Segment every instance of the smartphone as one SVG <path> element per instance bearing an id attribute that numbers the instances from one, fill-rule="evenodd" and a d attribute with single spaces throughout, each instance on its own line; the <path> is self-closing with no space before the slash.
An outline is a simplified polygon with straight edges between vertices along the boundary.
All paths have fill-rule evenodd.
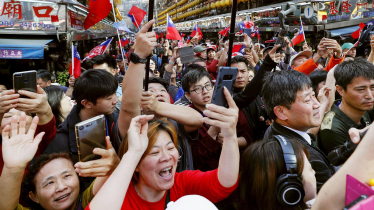
<path id="1" fill-rule="evenodd" d="M 19 72 L 17 72 L 13 74 L 13 89 L 14 89 L 16 93 L 20 90 L 24 90 L 36 93 L 37 91 L 37 71 L 33 70 L 29 71 Z M 29 97 L 22 95 L 19 96 L 22 98 L 29 98 Z"/>
<path id="2" fill-rule="evenodd" d="M 178 42 L 178 47 L 183 47 L 184 46 L 182 41 Z"/>
<path id="3" fill-rule="evenodd" d="M 250 53 L 250 49 L 248 48 L 243 49 L 245 50 L 245 54 Z"/>
<path id="4" fill-rule="evenodd" d="M 227 107 L 227 101 L 223 92 L 225 86 L 228 89 L 231 95 L 233 94 L 233 90 L 238 71 L 238 69 L 233 67 L 220 67 L 218 71 L 218 74 L 216 82 L 212 100 L 212 104 L 218 105 L 220 106 Z"/>
<path id="5" fill-rule="evenodd" d="M 192 46 L 187 46 L 183 47 L 179 49 L 178 48 L 181 62 L 182 63 L 184 64 L 185 63 L 193 62 L 195 58 L 194 56 L 194 52 Z"/>
<path id="6" fill-rule="evenodd" d="M 96 148 L 106 149 L 106 143 L 105 139 L 106 135 L 106 120 L 104 115 L 101 115 L 94 117 L 87 120 L 79 123 L 75 125 L 76 142 L 77 142 L 79 161 L 84 162 L 92 160 L 100 159 L 102 157 L 99 155 L 93 154 L 93 150 Z"/>

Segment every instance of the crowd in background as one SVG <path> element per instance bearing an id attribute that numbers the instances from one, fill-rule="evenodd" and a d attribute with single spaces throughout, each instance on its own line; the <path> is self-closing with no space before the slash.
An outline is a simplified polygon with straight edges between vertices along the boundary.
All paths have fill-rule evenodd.
<path id="1" fill-rule="evenodd" d="M 17 92 L 0 84 L 0 210 L 43 209 L 267 209 L 342 209 L 345 205 L 345 186 L 347 173 L 365 184 L 374 177 L 374 159 L 372 139 L 374 130 L 371 125 L 374 118 L 374 53 L 372 49 L 366 58 L 356 56 L 356 46 L 351 43 L 339 44 L 335 39 L 323 38 L 316 47 L 304 41 L 301 51 L 295 51 L 291 37 L 285 37 L 283 45 L 276 45 L 277 38 L 268 44 L 253 43 L 248 34 L 241 34 L 243 40 L 233 45 L 242 45 L 245 50 L 228 54 L 230 42 L 219 35 L 217 44 L 209 39 L 199 40 L 198 34 L 188 43 L 183 40 L 183 46 L 193 46 L 195 59 L 183 64 L 179 54 L 178 40 L 157 40 L 154 32 L 147 32 L 154 21 L 149 21 L 136 35 L 136 39 L 126 47 L 127 54 L 123 55 L 118 46 L 82 63 L 82 74 L 77 78 L 70 76 L 66 86 L 58 84 L 48 70 L 37 70 L 37 93 L 21 90 Z M 104 114 L 107 126 L 106 149 L 96 148 L 92 152 L 102 157 L 97 160 L 79 162 L 75 124 Z M 223 107 L 211 103 L 220 67 L 226 66 L 229 55 L 231 59 L 231 67 L 239 69 L 232 90 L 233 94 L 225 87 L 223 92 L 228 105 Z M 144 90 L 146 73 L 144 60 L 149 57 L 150 63 L 148 90 Z M 369 43 L 374 49 L 374 35 Z M 365 138 L 359 136 L 366 130 Z"/>

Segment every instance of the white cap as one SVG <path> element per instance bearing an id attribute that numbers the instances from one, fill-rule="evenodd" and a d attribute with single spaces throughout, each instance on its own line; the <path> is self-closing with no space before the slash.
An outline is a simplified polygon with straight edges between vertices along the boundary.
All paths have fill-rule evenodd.
<path id="1" fill-rule="evenodd" d="M 302 51 L 297 54 L 292 56 L 290 60 L 289 65 L 291 66 L 293 60 L 297 58 L 299 56 L 304 56 L 308 58 L 308 60 L 311 56 L 312 58 L 313 53 L 311 51 L 307 50 L 303 51 Z"/>
<path id="2" fill-rule="evenodd" d="M 176 201 L 174 202 L 172 201 L 167 204 L 167 206 L 166 210 L 218 210 L 216 206 L 206 198 L 199 195 L 187 195 L 180 198 Z"/>

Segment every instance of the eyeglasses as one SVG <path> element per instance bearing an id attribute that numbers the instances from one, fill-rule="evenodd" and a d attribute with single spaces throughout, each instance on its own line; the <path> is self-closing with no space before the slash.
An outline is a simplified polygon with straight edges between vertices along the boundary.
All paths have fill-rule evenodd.
<path id="1" fill-rule="evenodd" d="M 190 92 L 193 91 L 198 94 L 201 94 L 202 93 L 204 88 L 208 91 L 212 90 L 213 88 L 213 87 L 212 83 L 210 83 L 206 85 L 201 87 L 201 86 L 198 87 L 193 90 L 190 90 Z"/>

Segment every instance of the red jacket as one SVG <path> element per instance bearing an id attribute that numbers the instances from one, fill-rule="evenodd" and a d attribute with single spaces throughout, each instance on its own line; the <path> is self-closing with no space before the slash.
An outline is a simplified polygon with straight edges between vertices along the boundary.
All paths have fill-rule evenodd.
<path id="1" fill-rule="evenodd" d="M 315 70 L 318 66 L 313 60 L 313 57 L 307 60 L 307 61 L 295 68 L 293 69 L 299 71 L 307 75 L 308 75 Z M 342 63 L 344 61 L 345 55 L 338 59 L 335 58 L 335 55 L 333 55 L 329 62 L 324 70 L 328 71 L 332 69 L 335 65 Z"/>

